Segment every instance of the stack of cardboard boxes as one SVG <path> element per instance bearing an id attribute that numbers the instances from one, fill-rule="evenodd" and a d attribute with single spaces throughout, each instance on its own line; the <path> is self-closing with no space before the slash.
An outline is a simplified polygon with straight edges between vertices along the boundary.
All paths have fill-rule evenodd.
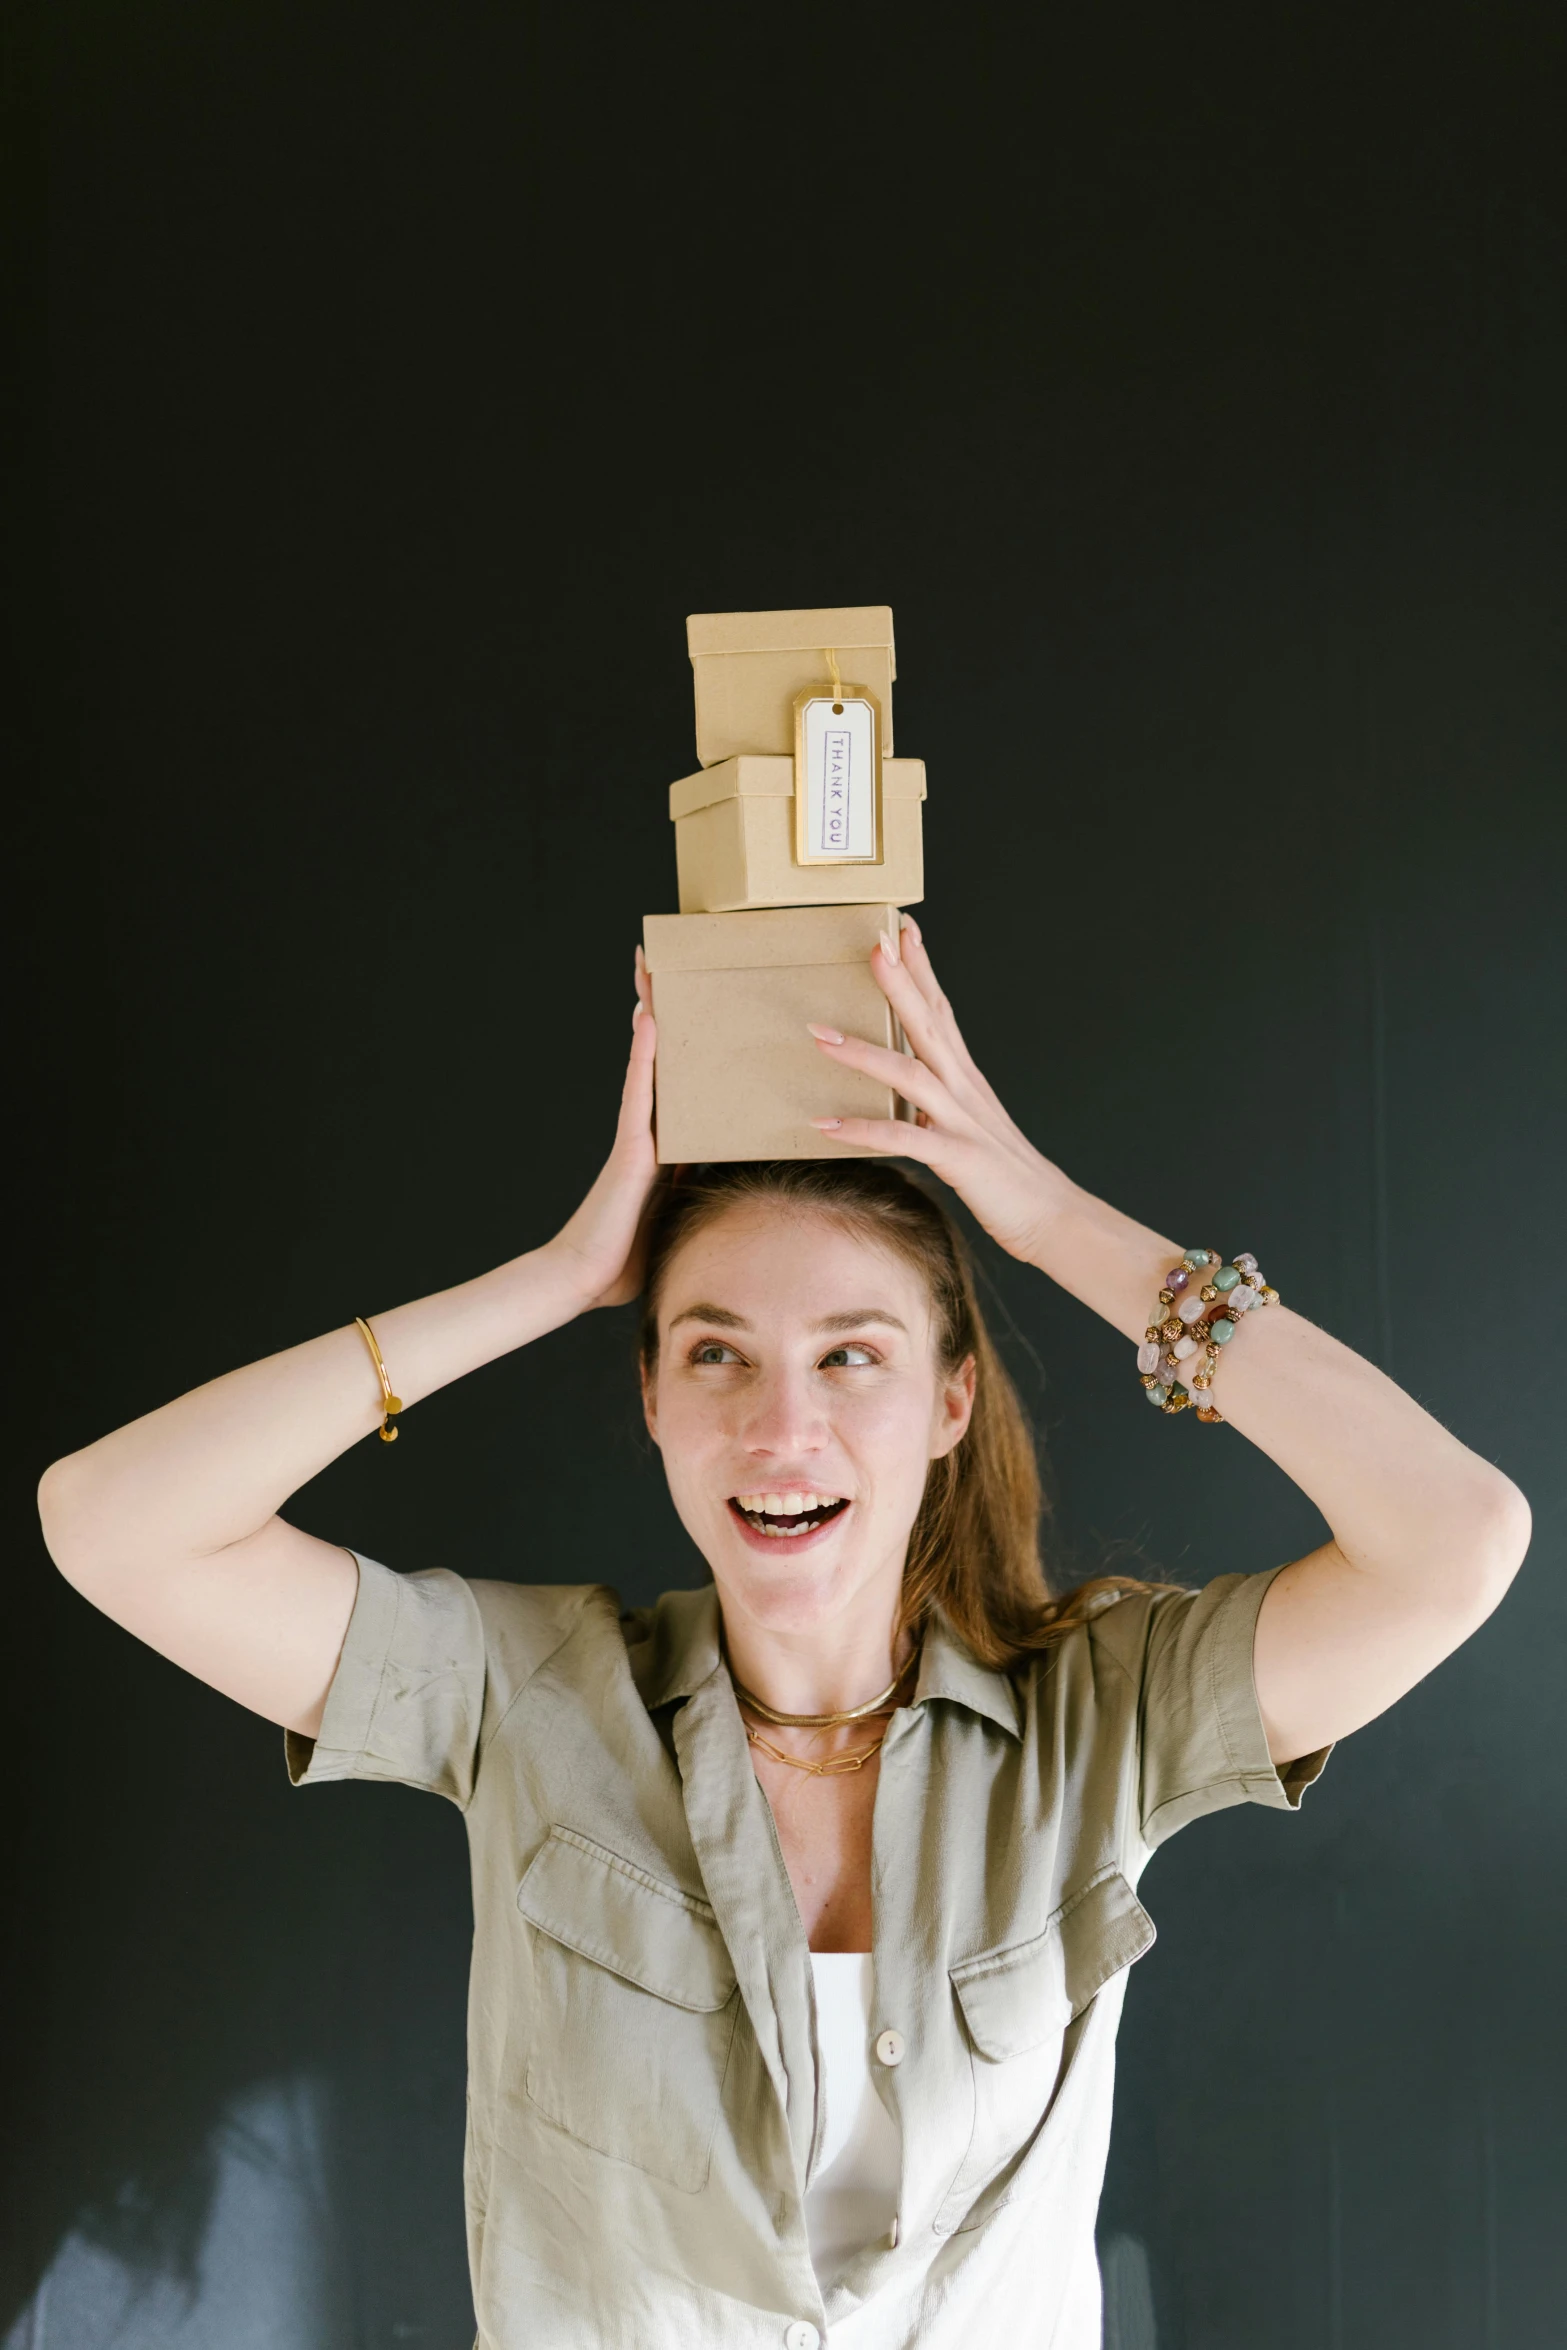
<path id="1" fill-rule="evenodd" d="M 693 615 L 688 622 L 700 770 L 671 786 L 681 912 L 645 917 L 644 944 L 658 1025 L 657 1150 L 661 1162 L 857 1155 L 809 1124 L 814 1116 L 896 1117 L 907 1113 L 894 1090 L 828 1062 L 807 1034 L 809 1020 L 903 1050 L 902 1034 L 868 967 L 879 931 L 897 932 L 899 909 L 922 898 L 923 762 L 893 756 L 894 638 L 888 607 Z"/>

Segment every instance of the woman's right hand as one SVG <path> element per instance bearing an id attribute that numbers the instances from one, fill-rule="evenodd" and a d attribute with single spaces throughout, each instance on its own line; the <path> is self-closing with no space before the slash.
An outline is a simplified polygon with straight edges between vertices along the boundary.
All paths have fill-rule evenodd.
<path id="1" fill-rule="evenodd" d="M 582 1309 L 627 1303 L 639 1294 L 643 1281 L 645 1217 L 657 1168 L 652 1120 L 656 1035 L 649 977 L 640 945 L 635 957 L 635 981 L 638 999 L 633 1016 L 633 1036 L 612 1151 L 585 1199 L 547 1248 L 572 1271 L 574 1284 L 580 1284 Z"/>

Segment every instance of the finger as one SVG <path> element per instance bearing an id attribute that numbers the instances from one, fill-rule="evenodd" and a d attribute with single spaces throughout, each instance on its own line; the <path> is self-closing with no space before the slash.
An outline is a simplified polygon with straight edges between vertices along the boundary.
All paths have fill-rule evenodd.
<path id="1" fill-rule="evenodd" d="M 914 916 L 904 911 L 901 916 L 896 940 L 897 960 L 907 972 L 926 999 L 932 1012 L 938 1012 L 946 1003 L 923 939 L 923 934 Z"/>
<path id="2" fill-rule="evenodd" d="M 944 1086 L 929 1068 L 911 1056 L 807 1023 L 824 1057 L 883 1083 L 916 1106 L 930 1113 L 939 1123 L 950 1126 L 960 1121 L 961 1113 Z"/>
<path id="3" fill-rule="evenodd" d="M 946 1081 L 958 1074 L 967 1057 L 949 1009 L 932 982 L 935 1005 L 909 964 L 901 959 L 894 961 L 886 954 L 885 943 L 878 945 L 871 958 L 871 972 L 918 1055 Z"/>
<path id="4" fill-rule="evenodd" d="M 933 1132 L 904 1121 L 849 1118 L 817 1118 L 810 1121 L 812 1126 L 833 1140 L 882 1155 L 905 1156 L 932 1166 L 941 1149 L 941 1139 Z"/>
<path id="5" fill-rule="evenodd" d="M 918 988 L 927 1010 L 929 1027 L 921 1030 L 918 1017 L 899 1016 L 916 1050 L 951 1083 L 958 1079 L 977 1087 L 987 1102 L 994 1103 L 994 1092 L 975 1063 L 950 1002 L 937 979 L 917 923 L 905 913 L 899 942 L 901 964 Z"/>
<path id="6" fill-rule="evenodd" d="M 918 931 L 906 932 L 900 929 L 896 937 L 885 931 L 880 933 L 878 947 L 872 958 L 873 970 L 879 964 L 892 986 L 901 984 L 905 1003 L 918 998 L 933 1019 L 946 1004 Z M 900 924 L 910 918 L 900 915 Z"/>
<path id="7" fill-rule="evenodd" d="M 918 990 L 932 1021 L 950 1031 L 951 1040 L 960 1047 L 962 1041 L 954 1013 L 936 974 L 920 928 L 912 915 L 904 914 L 898 943 L 900 963 Z"/>
<path id="8" fill-rule="evenodd" d="M 646 965 L 644 951 L 640 943 L 636 947 L 634 961 L 634 983 L 639 1002 L 645 1009 L 651 1009 L 652 997 L 651 978 Z"/>
<path id="9" fill-rule="evenodd" d="M 920 930 L 912 916 L 904 913 L 898 939 L 899 961 L 925 1000 L 933 1017 L 948 1007 Z"/>
<path id="10" fill-rule="evenodd" d="M 862 1152 L 873 1152 L 881 1159 L 914 1159 L 956 1188 L 956 1156 L 951 1138 L 925 1126 L 916 1126 L 908 1119 L 812 1119 L 813 1127 L 830 1142 L 846 1142 Z"/>
<path id="11" fill-rule="evenodd" d="M 633 1031 L 617 1126 L 617 1141 L 644 1138 L 651 1123 L 657 1037 L 654 1017 L 639 1002 L 633 1014 Z"/>

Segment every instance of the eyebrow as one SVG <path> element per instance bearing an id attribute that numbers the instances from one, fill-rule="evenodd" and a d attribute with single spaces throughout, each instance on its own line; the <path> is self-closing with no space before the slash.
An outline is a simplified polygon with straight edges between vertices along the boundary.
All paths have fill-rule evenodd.
<path id="1" fill-rule="evenodd" d="M 671 1330 L 687 1321 L 699 1321 L 727 1329 L 750 1330 L 752 1326 L 740 1316 L 730 1310 L 707 1303 L 698 1303 L 674 1316 L 669 1326 Z"/>
<path id="2" fill-rule="evenodd" d="M 823 1334 L 840 1332 L 874 1323 L 895 1329 L 907 1335 L 907 1325 L 896 1315 L 885 1309 L 872 1306 L 838 1313 L 822 1318 L 812 1325 L 814 1331 Z M 698 1303 L 674 1316 L 669 1326 L 671 1330 L 685 1322 L 698 1321 L 716 1327 L 749 1332 L 754 1326 L 731 1310 L 708 1303 Z"/>

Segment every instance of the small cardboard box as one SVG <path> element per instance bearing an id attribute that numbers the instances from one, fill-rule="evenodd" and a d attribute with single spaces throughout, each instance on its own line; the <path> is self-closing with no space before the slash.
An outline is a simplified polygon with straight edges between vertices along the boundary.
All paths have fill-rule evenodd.
<path id="1" fill-rule="evenodd" d="M 829 1062 L 806 1031 L 812 1020 L 899 1050 L 906 1049 L 898 1025 L 868 966 L 879 931 L 897 926 L 898 908 L 882 903 L 716 914 L 647 916 L 643 941 L 658 1028 L 656 1137 L 660 1163 L 865 1156 L 810 1126 L 812 1116 L 900 1117 L 909 1113 L 891 1088 Z"/>
<path id="2" fill-rule="evenodd" d="M 695 614 L 687 617 L 688 645 L 694 673 L 697 755 L 704 768 L 743 755 L 792 755 L 795 747 L 794 700 L 797 695 L 828 680 L 827 649 L 834 651 L 843 684 L 863 686 L 880 701 L 882 757 L 893 753 L 892 683 L 895 676 L 893 617 L 889 607 L 845 607 L 750 613 Z"/>
<path id="3" fill-rule="evenodd" d="M 669 806 L 675 828 L 681 914 L 768 907 L 862 903 L 869 897 L 908 906 L 923 898 L 922 803 L 927 793 L 923 761 L 893 758 L 882 762 L 882 856 L 877 860 L 800 865 L 795 858 L 794 760 L 786 756 L 742 755 L 701 770 L 670 787 Z"/>

